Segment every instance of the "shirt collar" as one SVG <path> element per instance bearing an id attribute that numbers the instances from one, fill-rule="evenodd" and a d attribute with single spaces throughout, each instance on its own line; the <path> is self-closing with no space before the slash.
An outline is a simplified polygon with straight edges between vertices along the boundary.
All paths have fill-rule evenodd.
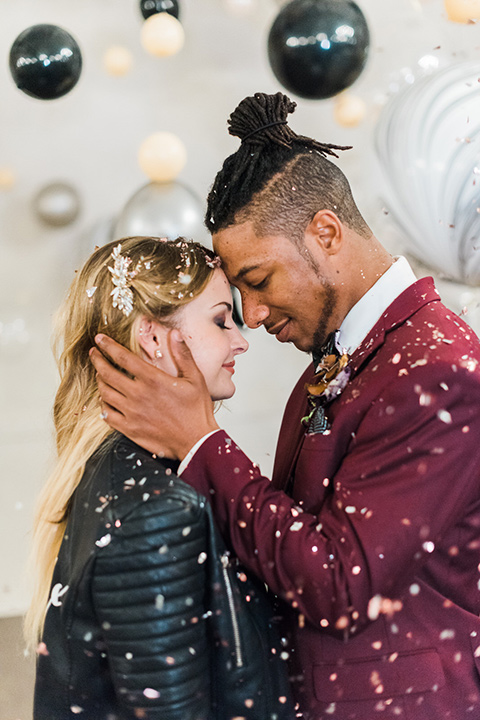
<path id="1" fill-rule="evenodd" d="M 351 309 L 341 324 L 336 340 L 337 347 L 351 355 L 357 348 L 392 302 L 405 290 L 418 280 L 405 257 L 397 256 L 390 267 L 360 299 Z"/>

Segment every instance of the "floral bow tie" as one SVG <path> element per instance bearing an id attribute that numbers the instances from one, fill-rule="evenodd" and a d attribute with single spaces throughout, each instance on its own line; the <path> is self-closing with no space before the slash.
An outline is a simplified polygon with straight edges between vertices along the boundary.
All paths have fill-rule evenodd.
<path id="1" fill-rule="evenodd" d="M 302 418 L 302 422 L 307 428 L 307 433 L 324 433 L 330 426 L 325 413 L 325 406 L 339 395 L 347 384 L 350 374 L 350 370 L 348 366 L 349 356 L 338 348 L 336 342 L 338 331 L 331 332 L 319 353 L 314 354 L 314 362 L 315 374 L 313 383 L 306 385 L 309 405 L 311 409 L 308 415 Z"/>

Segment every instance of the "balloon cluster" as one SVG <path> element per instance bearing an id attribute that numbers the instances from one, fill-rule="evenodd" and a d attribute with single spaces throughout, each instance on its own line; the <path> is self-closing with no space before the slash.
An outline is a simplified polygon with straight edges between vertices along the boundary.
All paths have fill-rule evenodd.
<path id="1" fill-rule="evenodd" d="M 369 30 L 363 13 L 353 0 L 293 0 L 281 9 L 270 30 L 268 41 L 268 55 L 272 71 L 284 88 L 300 97 L 310 99 L 323 99 L 331 97 L 346 89 L 356 81 L 363 69 L 367 59 L 369 46 Z"/>
<path id="2" fill-rule="evenodd" d="M 28 95 L 37 99 L 46 100 L 57 99 L 70 92 L 79 80 L 82 68 L 82 55 L 78 44 L 71 34 L 59 26 L 48 24 L 39 24 L 26 28 L 15 40 L 9 53 L 9 66 L 12 77 L 18 88 Z M 173 55 L 184 46 L 184 31 L 179 19 L 179 9 L 178 0 L 140 0 L 140 10 L 144 20 L 141 32 L 141 41 L 145 50 L 153 55 L 161 57 Z M 131 67 L 132 57 L 129 50 L 120 46 L 113 46 L 104 54 L 104 67 L 109 74 L 118 76 L 125 75 Z"/>
<path id="3" fill-rule="evenodd" d="M 468 61 L 451 66 L 419 79 L 391 99 L 384 108 L 376 126 L 376 150 L 384 172 L 388 195 L 386 201 L 395 219 L 403 230 L 410 249 L 420 260 L 449 278 L 471 284 L 478 284 L 480 280 L 480 94 L 478 63 Z"/>

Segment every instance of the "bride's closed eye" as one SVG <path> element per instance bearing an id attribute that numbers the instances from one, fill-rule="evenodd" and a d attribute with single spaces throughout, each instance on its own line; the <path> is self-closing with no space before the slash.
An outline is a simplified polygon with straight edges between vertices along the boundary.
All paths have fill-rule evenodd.
<path id="1" fill-rule="evenodd" d="M 216 325 L 222 329 L 226 329 L 227 330 L 232 329 L 232 326 L 227 325 L 227 319 L 225 315 L 221 315 L 223 316 L 218 316 L 214 318 L 214 321 Z"/>

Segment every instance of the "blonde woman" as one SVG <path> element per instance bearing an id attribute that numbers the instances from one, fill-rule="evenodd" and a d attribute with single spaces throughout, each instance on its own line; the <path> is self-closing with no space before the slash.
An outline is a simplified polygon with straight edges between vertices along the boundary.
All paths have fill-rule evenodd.
<path id="1" fill-rule="evenodd" d="M 236 717 L 260 720 L 293 718 L 286 676 L 263 585 L 247 577 L 227 553 L 216 531 L 208 502 L 176 476 L 177 462 L 151 455 L 104 423 L 94 370 L 88 355 L 97 333 L 107 330 L 110 336 L 174 377 L 177 371 L 169 351 L 169 333 L 179 329 L 204 377 L 212 402 L 233 396 L 234 359 L 249 347 L 232 320 L 232 300 L 228 281 L 212 253 L 196 243 L 135 236 L 97 249 L 78 273 L 58 317 L 56 333 L 61 381 L 53 407 L 58 455 L 56 465 L 41 494 L 34 529 L 35 594 L 25 624 L 27 636 L 38 652 L 34 720 L 64 720 L 81 717 L 87 720 L 225 720 Z"/>

